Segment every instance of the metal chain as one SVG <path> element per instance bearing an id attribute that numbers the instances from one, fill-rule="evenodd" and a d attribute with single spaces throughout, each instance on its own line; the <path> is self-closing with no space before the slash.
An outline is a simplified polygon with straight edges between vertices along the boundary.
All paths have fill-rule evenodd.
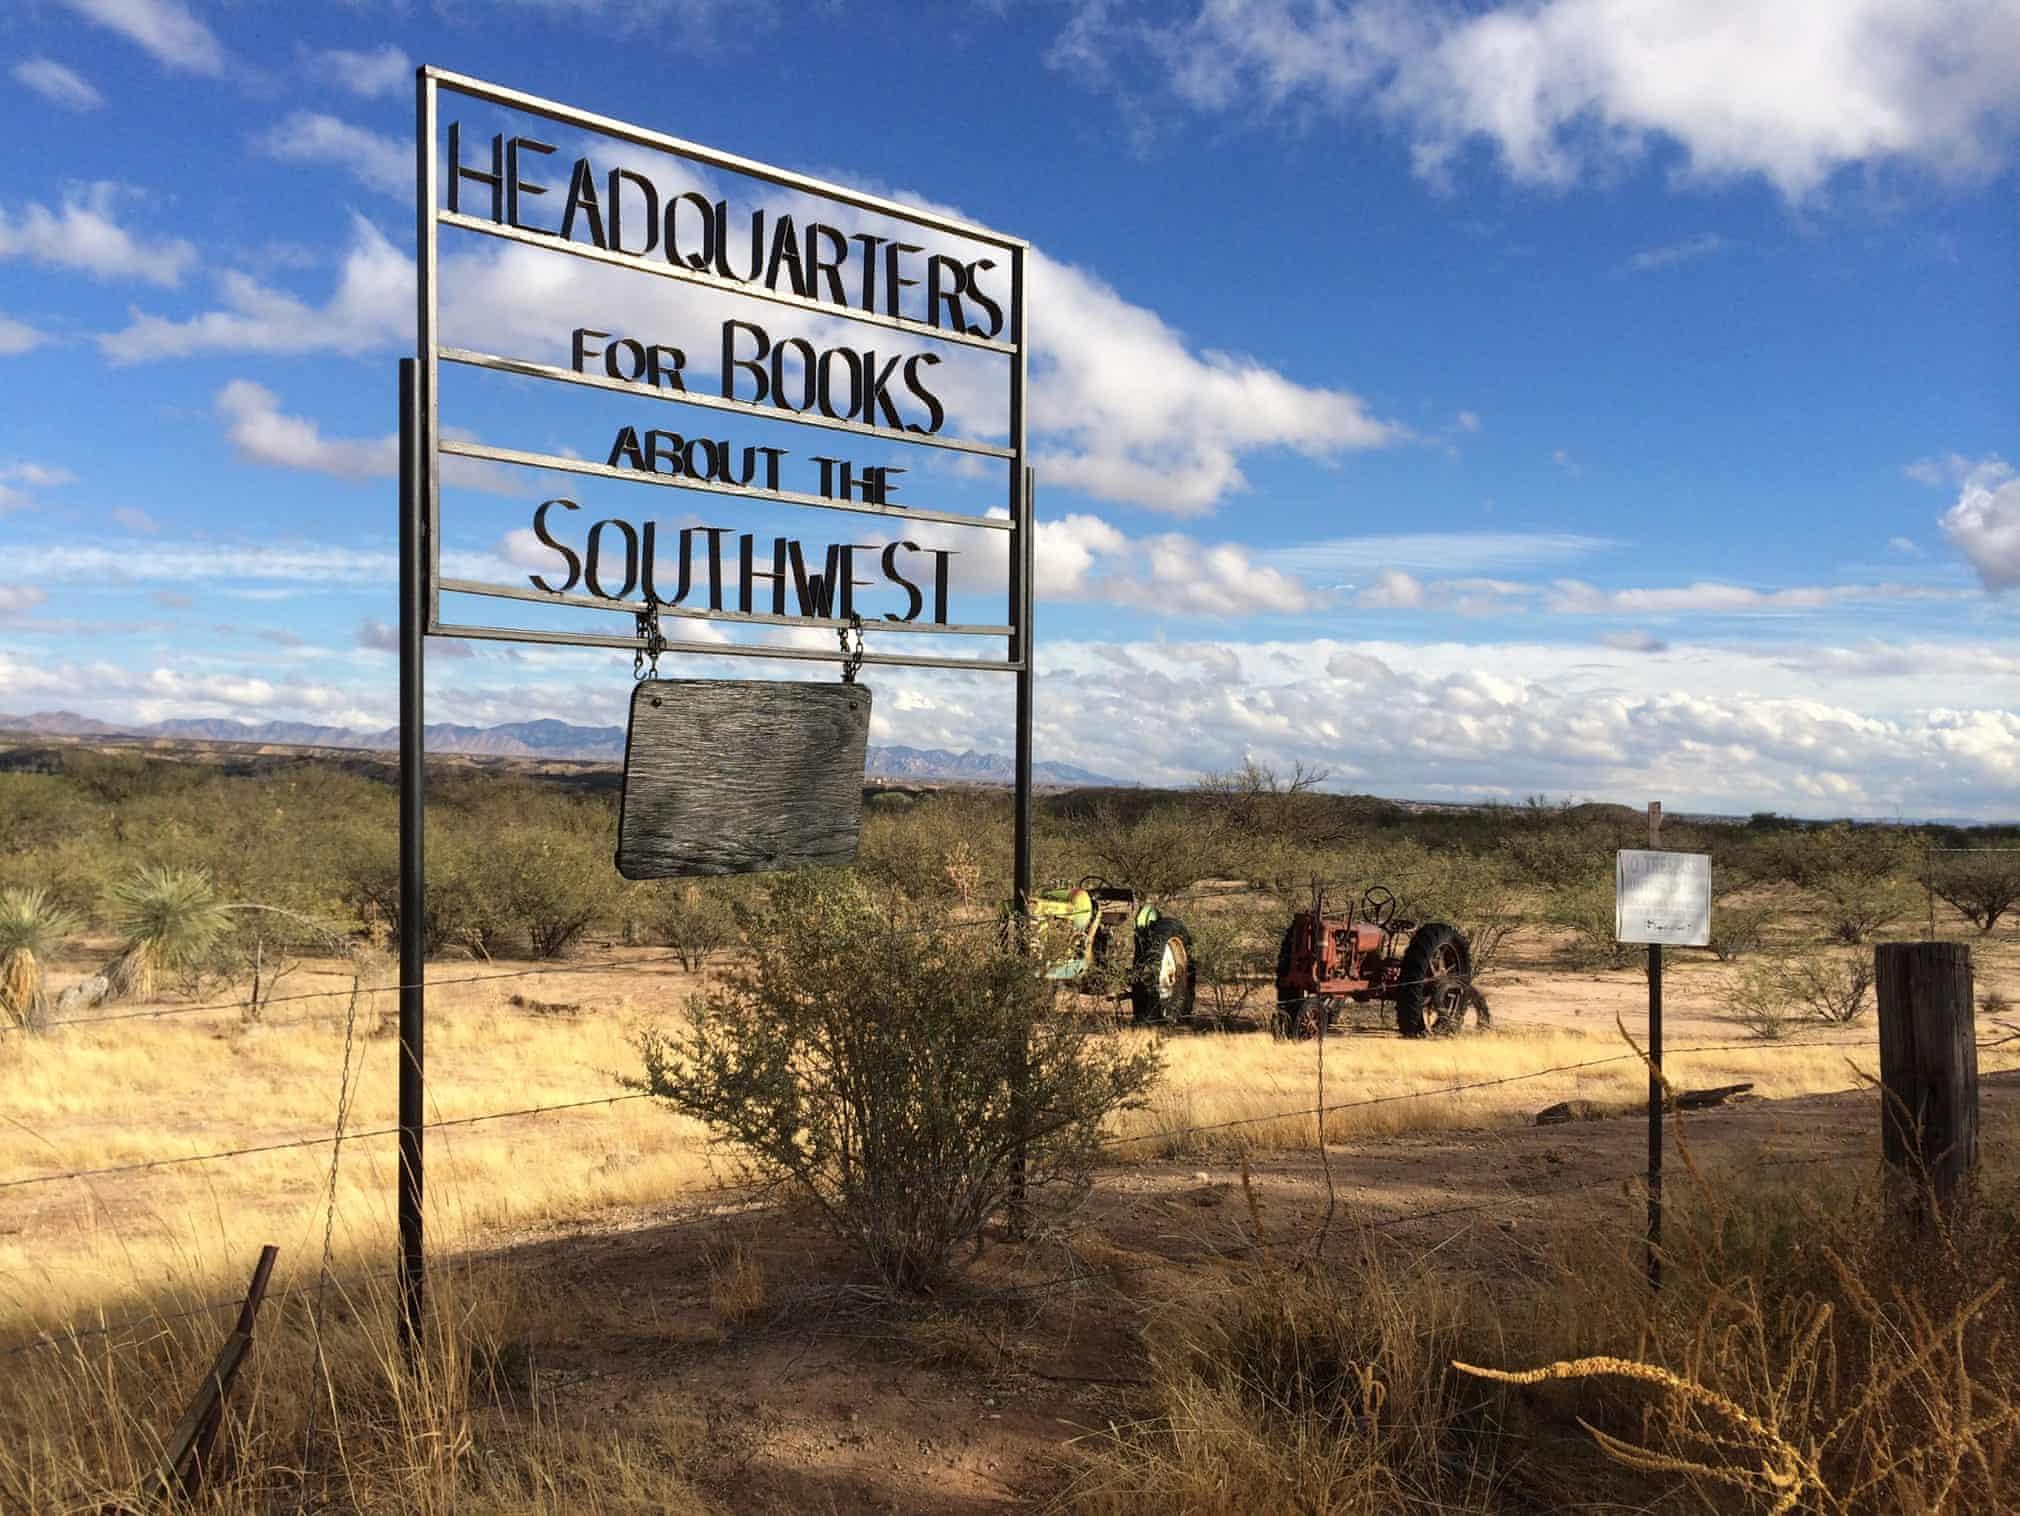
<path id="1" fill-rule="evenodd" d="M 851 612 L 847 627 L 836 629 L 844 659 L 841 679 L 844 684 L 854 684 L 864 660 L 864 648 L 862 622 L 859 614 Z M 854 639 L 853 650 L 850 642 L 851 632 Z"/>
<path id="2" fill-rule="evenodd" d="M 658 660 L 666 645 L 659 623 L 659 610 L 657 602 L 648 597 L 644 608 L 635 613 L 636 632 L 641 646 L 634 652 L 633 680 L 658 677 Z"/>

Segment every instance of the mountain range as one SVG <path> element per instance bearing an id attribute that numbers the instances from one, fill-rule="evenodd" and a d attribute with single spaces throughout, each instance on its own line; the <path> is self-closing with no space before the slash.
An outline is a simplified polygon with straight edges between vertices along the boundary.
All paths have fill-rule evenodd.
<path id="1" fill-rule="evenodd" d="M 195 741 L 387 751 L 398 749 L 398 728 L 374 731 L 290 721 L 244 722 L 227 719 L 179 719 L 119 726 L 63 710 L 22 715 L 0 714 L 0 731 L 67 737 L 130 736 Z M 621 763 L 625 752 L 626 729 L 615 726 L 581 726 L 550 719 L 487 726 L 435 724 L 425 728 L 425 747 L 433 753 Z M 867 778 L 1008 785 L 1014 781 L 1011 757 L 997 753 L 872 746 L 866 751 Z M 1046 785 L 1117 786 L 1127 782 L 1056 761 L 1033 763 L 1034 782 Z"/>

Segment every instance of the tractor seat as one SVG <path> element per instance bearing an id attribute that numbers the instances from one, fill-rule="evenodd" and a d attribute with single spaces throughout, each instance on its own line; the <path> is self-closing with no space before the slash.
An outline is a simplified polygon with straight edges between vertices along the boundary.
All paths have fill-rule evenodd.
<path id="1" fill-rule="evenodd" d="M 1067 921 L 1076 928 L 1084 928 L 1092 922 L 1094 908 L 1092 898 L 1084 888 L 1048 889 L 1035 892 L 1031 899 L 1031 912 L 1034 918 L 1041 920 L 1055 919 Z"/>

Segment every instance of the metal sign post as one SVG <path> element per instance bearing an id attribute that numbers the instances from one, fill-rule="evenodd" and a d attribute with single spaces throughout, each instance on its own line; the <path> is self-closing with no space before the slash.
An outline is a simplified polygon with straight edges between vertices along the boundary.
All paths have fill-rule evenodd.
<path id="1" fill-rule="evenodd" d="M 1647 1274 L 1652 1288 L 1661 1287 L 1661 1263 L 1664 1084 L 1662 1073 L 1663 945 L 1708 946 L 1711 905 L 1709 855 L 1660 851 L 1661 804 L 1652 801 L 1648 808 L 1648 850 L 1621 850 L 1616 857 L 1616 941 L 1646 944 L 1649 1015 L 1648 1157 Z"/>
<path id="2" fill-rule="evenodd" d="M 1027 242 L 973 223 L 735 156 L 632 124 L 430 66 L 416 75 L 417 353 L 401 363 L 401 790 L 400 1341 L 412 1361 L 423 1326 L 424 640 L 426 636 L 821 663 L 1015 675 L 1014 906 L 1024 911 L 1031 889 L 1033 490 L 1027 455 Z M 816 547 L 739 528 L 594 517 L 575 498 L 541 500 L 528 526 L 552 565 L 511 584 L 481 577 L 485 562 L 444 575 L 443 459 L 457 467 L 683 491 L 723 510 L 818 510 L 869 518 L 883 537 Z M 443 231 L 511 244 L 512 256 L 584 260 L 603 305 L 673 329 L 615 333 L 557 315 L 547 334 L 522 310 L 500 332 L 442 341 Z M 466 384 L 559 385 L 575 398 L 542 408 L 536 447 L 508 446 L 442 420 L 444 365 Z M 1007 555 L 1007 618 L 999 625 L 954 618 L 951 532 L 1002 543 Z M 816 824 L 701 860 L 713 871 L 835 856 L 852 845 Z M 1001 657 L 848 649 L 838 632 L 1004 640 Z M 912 502 L 912 492 L 992 464 L 1005 470 L 1003 498 L 978 510 Z M 979 419 L 980 436 L 952 435 L 941 393 L 967 395 L 964 425 L 989 389 L 973 369 L 1001 360 L 1005 409 Z M 631 406 L 626 424 L 557 442 L 589 404 Z M 663 637 L 661 620 L 738 626 L 768 641 Z M 970 471 L 913 471 L 886 461 L 910 447 L 952 452 Z M 769 428 L 813 428 L 834 435 L 803 456 L 770 442 Z M 442 596 L 481 597 L 493 619 L 444 620 Z M 678 869 L 697 856 L 648 837 L 641 850 Z M 858 607 L 862 591 L 895 598 L 881 616 Z M 623 618 L 605 631 L 583 626 L 584 610 Z M 936 381 L 935 368 L 959 360 L 956 389 Z M 757 815 L 765 796 L 738 795 L 738 814 Z M 705 415 L 678 432 L 649 418 Z M 749 301 L 786 312 L 761 327 Z M 686 353 L 721 355 L 712 378 Z M 825 646 L 787 640 L 798 629 L 822 632 Z M 750 776 L 711 773 L 716 792 Z M 629 280 L 626 299 L 608 300 L 608 283 Z M 833 335 L 868 327 L 860 344 Z M 517 341 L 540 352 L 496 351 Z"/>

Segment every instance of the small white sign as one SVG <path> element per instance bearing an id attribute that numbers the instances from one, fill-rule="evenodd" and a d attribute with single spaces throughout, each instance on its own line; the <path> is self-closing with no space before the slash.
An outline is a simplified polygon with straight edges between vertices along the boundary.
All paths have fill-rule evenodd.
<path id="1" fill-rule="evenodd" d="M 1711 914 L 1710 857 L 1704 854 L 1641 850 L 1622 850 L 1617 853 L 1616 884 L 1616 939 L 1622 942 L 1692 946 L 1708 946 Z"/>

